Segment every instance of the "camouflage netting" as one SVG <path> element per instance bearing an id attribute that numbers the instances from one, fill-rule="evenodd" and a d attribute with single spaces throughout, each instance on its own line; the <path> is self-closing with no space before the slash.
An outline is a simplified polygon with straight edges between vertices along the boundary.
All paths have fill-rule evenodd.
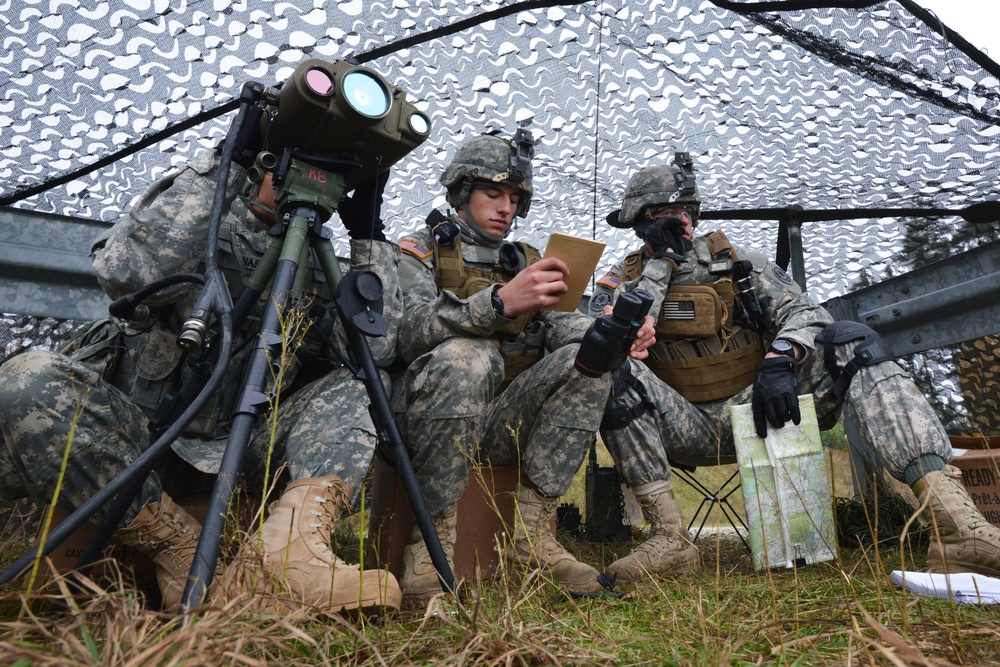
<path id="1" fill-rule="evenodd" d="M 541 247 L 552 230 L 596 238 L 609 243 L 600 267 L 608 267 L 634 243 L 628 232 L 609 228 L 602 219 L 618 205 L 627 176 L 643 165 L 670 159 L 676 150 L 689 150 L 695 157 L 705 211 L 800 205 L 807 210 L 882 207 L 959 208 L 1000 195 L 1000 94 L 997 77 L 914 16 L 903 1 L 837 3 L 851 8 L 800 8 L 803 2 L 765 3 L 786 11 L 752 12 L 756 3 L 695 0 L 669 0 L 568 3 L 414 0 L 289 1 L 278 3 L 146 0 L 104 1 L 0 0 L 0 201 L 64 175 L 234 99 L 245 81 L 275 84 L 307 57 L 334 60 L 356 55 L 402 88 L 433 121 L 432 138 L 395 165 L 385 208 L 390 239 L 417 228 L 431 206 L 445 206 L 437 175 L 462 139 L 495 128 L 509 136 L 520 124 L 530 128 L 538 140 L 533 208 L 519 233 Z M 170 136 L 106 167 L 18 202 L 20 208 L 114 221 L 149 183 L 203 148 L 216 147 L 227 131 L 232 113 Z M 810 289 L 820 301 L 847 292 L 861 274 L 878 277 L 895 268 L 903 227 L 895 218 L 808 223 L 803 230 Z M 777 222 L 705 222 L 705 232 L 723 226 L 735 242 L 774 249 Z M 491 19 L 400 48 L 401 42 L 492 13 Z M 346 234 L 334 224 L 338 253 L 346 254 Z M 367 61 L 373 49 L 395 50 Z"/>
<path id="2" fill-rule="evenodd" d="M 694 153 L 707 210 L 800 205 L 807 209 L 919 206 L 958 208 L 997 196 L 1000 185 L 1000 94 L 998 80 L 893 0 L 857 9 L 808 9 L 767 13 L 735 13 L 703 0 L 559 4 L 520 11 L 367 62 L 403 89 L 433 120 L 432 138 L 395 166 L 386 209 L 390 237 L 416 228 L 430 207 L 445 205 L 437 178 L 445 161 L 462 139 L 493 127 L 511 135 L 520 122 L 539 138 L 535 204 L 522 232 L 542 247 L 549 232 L 558 230 L 608 241 L 603 267 L 620 257 L 632 240 L 602 221 L 618 203 L 627 175 L 651 161 L 668 160 L 677 149 Z M 248 79 L 270 85 L 284 79 L 303 58 L 336 59 L 355 56 L 489 12 L 539 3 L 407 0 L 267 3 L 146 0 L 103 2 L 0 1 L 0 199 L 72 171 L 165 128 L 231 100 Z M 223 138 L 231 116 L 186 131 L 89 175 L 16 204 L 43 211 L 113 221 L 155 177 Z M 891 262 L 901 234 L 896 220 L 809 223 L 804 230 L 811 287 L 821 300 L 845 291 L 861 269 Z M 736 241 L 773 247 L 776 223 L 737 222 L 725 225 Z M 753 2 L 717 3 L 752 9 Z"/>

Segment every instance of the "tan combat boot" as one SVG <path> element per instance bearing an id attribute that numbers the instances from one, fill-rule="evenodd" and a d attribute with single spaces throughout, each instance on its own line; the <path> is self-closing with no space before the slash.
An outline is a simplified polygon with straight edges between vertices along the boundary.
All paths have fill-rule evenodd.
<path id="1" fill-rule="evenodd" d="M 928 505 L 919 517 L 922 524 L 931 529 L 931 543 L 928 550 L 928 569 L 932 572 L 961 572 L 970 571 L 991 576 L 1000 576 L 1000 529 L 989 523 L 975 506 L 961 482 L 961 470 L 949 465 L 942 470 L 928 473 L 913 486 L 913 490 L 921 506 Z"/>
<path id="2" fill-rule="evenodd" d="M 635 487 L 633 491 L 642 509 L 644 518 L 651 528 L 651 536 L 626 556 L 614 562 L 607 569 L 608 576 L 617 576 L 617 580 L 633 582 L 648 574 L 678 574 L 698 571 L 701 565 L 698 550 L 691 541 L 687 530 L 684 526 L 679 506 L 672 493 L 672 483 L 663 479 Z"/>
<path id="3" fill-rule="evenodd" d="M 433 597 L 443 591 L 440 580 L 419 527 L 415 524 L 412 530 L 411 537 L 403 552 L 403 571 L 400 584 L 403 591 L 403 608 L 410 610 L 421 610 L 426 608 Z M 457 520 L 457 506 L 451 506 L 443 514 L 433 517 L 434 526 L 450 568 L 453 570 Z"/>
<path id="4" fill-rule="evenodd" d="M 514 542 L 507 550 L 507 558 L 514 564 L 528 568 L 541 570 L 542 574 L 569 593 L 598 593 L 607 590 L 598 582 L 602 575 L 596 569 L 577 560 L 558 542 L 552 530 L 552 521 L 559 499 L 543 497 L 524 483 L 518 485 L 515 521 Z"/>
<path id="5" fill-rule="evenodd" d="M 300 479 L 289 484 L 282 496 L 270 508 L 260 534 L 265 569 L 285 585 L 299 600 L 332 612 L 359 610 L 364 613 L 398 609 L 401 599 L 401 592 L 393 575 L 385 570 L 361 570 L 359 565 L 343 562 L 332 552 L 331 535 L 336 520 L 349 501 L 351 491 L 338 475 L 330 475 L 325 477 Z"/>
<path id="6" fill-rule="evenodd" d="M 174 613 L 179 610 L 193 561 L 202 525 L 183 508 L 177 505 L 166 493 L 162 493 L 160 501 L 146 504 L 127 527 L 117 530 L 114 535 L 123 544 L 149 556 L 155 565 L 158 585 L 161 592 L 163 609 Z"/>

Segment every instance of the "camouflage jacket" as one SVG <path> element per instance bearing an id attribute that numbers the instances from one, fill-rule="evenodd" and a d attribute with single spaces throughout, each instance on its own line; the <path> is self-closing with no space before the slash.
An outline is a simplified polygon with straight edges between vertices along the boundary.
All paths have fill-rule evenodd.
<path id="1" fill-rule="evenodd" d="M 798 343 L 808 352 L 815 349 L 815 337 L 832 319 L 828 312 L 802 291 L 786 272 L 758 252 L 733 246 L 733 250 L 739 260 L 750 260 L 754 266 L 749 278 L 766 312 L 762 335 L 768 344 L 777 337 Z M 672 285 L 706 285 L 718 279 L 707 271 L 712 258 L 704 237 L 694 238 L 693 249 L 686 254 L 686 260 L 677 267 L 669 260 L 652 258 L 647 250 L 643 250 L 641 277 L 627 281 L 623 260 L 617 263 L 597 281 L 590 303 L 589 314 L 595 317 L 601 314 L 603 307 L 613 303 L 616 293 L 642 288 L 654 296 L 654 303 L 649 312 L 656 317 L 661 311 L 661 305 L 668 287 Z"/>
<path id="2" fill-rule="evenodd" d="M 400 326 L 397 351 L 400 358 L 408 363 L 445 341 L 457 337 L 494 337 L 496 328 L 513 321 L 496 315 L 491 304 L 491 289 L 482 290 L 463 300 L 448 290 L 438 290 L 432 245 L 433 241 L 430 231 L 425 228 L 401 239 L 402 257 L 399 267 L 400 284 L 406 296 L 404 317 Z M 541 344 L 551 351 L 570 343 L 579 342 L 592 322 L 585 314 L 574 312 L 539 311 L 535 319 L 541 326 Z M 489 247 L 476 240 L 457 216 L 451 215 L 462 229 L 463 259 L 465 264 L 489 270 L 499 262 L 499 246 Z M 520 343 L 528 334 L 527 330 L 520 333 L 515 343 Z M 497 275 L 497 282 L 505 282 L 511 278 Z"/>
<path id="3" fill-rule="evenodd" d="M 152 185 L 137 201 L 129 213 L 95 241 L 91 250 L 93 268 L 102 287 L 113 300 L 160 279 L 178 273 L 201 272 L 209 220 L 219 166 L 215 151 L 205 153 L 183 169 L 171 173 Z M 175 339 L 200 290 L 199 286 L 187 284 L 171 287 L 144 301 L 151 316 L 124 324 L 122 357 L 108 363 L 107 380 L 128 394 L 151 416 L 166 394 L 176 389 L 187 371 Z M 250 200 L 238 192 L 244 180 L 244 171 L 233 164 L 226 193 L 227 213 L 219 239 L 219 261 L 234 299 L 251 274 L 269 242 L 268 224 L 249 210 Z M 370 339 L 373 355 L 380 366 L 388 366 L 394 360 L 395 340 L 402 304 L 396 269 L 399 259 L 399 248 L 387 242 L 351 241 L 352 268 L 369 268 L 377 272 L 384 282 L 385 316 L 390 325 L 387 337 Z M 232 394 L 239 385 L 246 353 L 235 356 L 222 389 L 185 434 L 204 438 L 225 435 Z M 319 343 L 316 336 L 308 334 L 296 355 L 293 371 L 285 376 L 286 384 L 294 379 L 294 371 L 320 356 L 336 361 L 328 347 Z M 331 295 L 317 263 L 311 261 L 303 290 L 319 303 L 328 304 Z M 343 344 L 344 334 L 331 307 L 313 327 Z M 259 316 L 268 297 L 266 293 L 260 299 L 256 312 L 236 334 L 236 343 L 258 332 Z"/>

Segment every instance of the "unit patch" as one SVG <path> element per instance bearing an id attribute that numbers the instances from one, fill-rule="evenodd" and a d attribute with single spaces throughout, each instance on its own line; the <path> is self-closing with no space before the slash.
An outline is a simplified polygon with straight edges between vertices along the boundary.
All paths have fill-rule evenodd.
<path id="1" fill-rule="evenodd" d="M 782 282 L 789 284 L 793 282 L 790 276 L 781 268 L 777 266 L 773 266 L 773 274 Z"/>
<path id="2" fill-rule="evenodd" d="M 603 311 L 604 307 L 612 304 L 613 299 L 612 294 L 605 292 L 599 292 L 592 297 L 590 303 L 590 309 L 594 311 Z"/>

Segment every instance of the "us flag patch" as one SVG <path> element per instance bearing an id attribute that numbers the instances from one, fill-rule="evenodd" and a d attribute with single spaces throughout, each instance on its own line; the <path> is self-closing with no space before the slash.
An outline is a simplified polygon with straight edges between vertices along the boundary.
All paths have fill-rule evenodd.
<path id="1" fill-rule="evenodd" d="M 407 239 L 404 239 L 399 242 L 399 246 L 402 250 L 407 252 L 422 260 L 431 255 L 431 251 L 415 241 Z"/>
<path id="2" fill-rule="evenodd" d="M 606 274 L 596 281 L 596 285 L 601 285 L 609 288 L 613 290 L 618 288 L 622 282 L 622 278 L 610 274 Z"/>
<path id="3" fill-rule="evenodd" d="M 695 307 L 693 301 L 664 301 L 662 309 L 662 319 L 675 320 L 695 320 Z"/>

